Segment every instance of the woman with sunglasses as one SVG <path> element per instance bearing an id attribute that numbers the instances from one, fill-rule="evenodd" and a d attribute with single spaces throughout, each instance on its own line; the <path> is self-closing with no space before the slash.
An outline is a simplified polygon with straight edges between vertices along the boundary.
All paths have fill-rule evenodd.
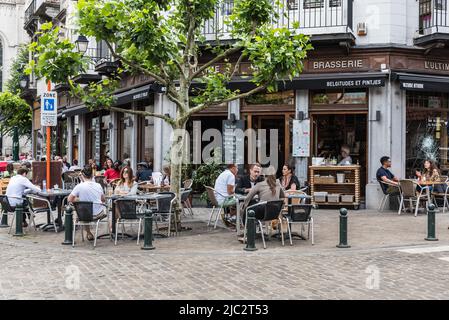
<path id="1" fill-rule="evenodd" d="M 132 171 L 131 167 L 126 166 L 121 170 L 120 175 L 120 180 L 117 185 L 114 191 L 115 194 L 122 195 L 135 195 L 137 192 L 138 186 L 137 182 L 134 181 L 133 171 Z"/>

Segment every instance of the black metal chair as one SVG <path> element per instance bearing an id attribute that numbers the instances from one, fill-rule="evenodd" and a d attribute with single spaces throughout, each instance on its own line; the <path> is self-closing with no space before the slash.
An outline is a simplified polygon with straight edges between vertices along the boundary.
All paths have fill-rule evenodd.
<path id="1" fill-rule="evenodd" d="M 284 206 L 284 200 L 277 200 L 275 201 L 267 201 L 269 202 L 262 201 L 252 206 L 247 207 L 246 212 L 245 224 L 244 235 L 245 240 L 246 238 L 246 231 L 248 212 L 250 210 L 254 210 L 257 214 L 262 212 L 265 216 L 261 219 L 256 219 L 259 225 L 263 242 L 264 249 L 266 249 L 264 230 L 263 226 L 265 222 L 270 222 L 274 220 L 278 220 L 279 221 L 282 243 L 284 246 L 284 237 L 282 227 L 282 218 L 281 213 Z M 267 236 L 271 237 L 271 232 L 272 230 L 271 223 L 267 227 L 271 229 Z"/>
<path id="2" fill-rule="evenodd" d="M 7 215 L 10 214 L 13 216 L 14 219 L 15 208 L 10 205 L 8 198 L 6 195 L 0 195 L 0 201 L 2 213 L 2 219 L 4 215 L 5 216 L 9 216 Z M 12 222 L 11 225 L 12 227 Z"/>
<path id="3" fill-rule="evenodd" d="M 108 214 L 105 218 L 97 219 L 94 218 L 94 209 L 93 211 L 94 204 L 103 206 L 107 209 L 106 205 L 100 203 L 96 203 L 83 201 L 79 201 L 73 203 L 76 212 L 77 220 L 74 222 L 72 238 L 72 248 L 75 244 L 75 237 L 76 227 L 79 226 L 81 227 L 82 241 L 84 241 L 83 228 L 85 226 L 95 226 L 94 247 L 96 247 L 96 243 L 98 234 L 98 228 L 100 223 L 108 223 Z M 104 220 L 106 217 L 106 221 Z"/>
<path id="4" fill-rule="evenodd" d="M 185 210 L 186 208 L 188 212 L 193 218 L 193 211 L 190 202 L 189 197 L 192 191 L 192 189 L 186 189 L 181 192 L 181 203 L 183 211 L 184 216 L 185 214 Z"/>
<path id="5" fill-rule="evenodd" d="M 157 202 L 157 207 L 154 212 L 155 218 L 156 216 L 155 222 L 157 230 L 160 231 L 157 222 L 158 217 L 162 222 L 164 218 L 168 220 L 168 224 L 167 235 L 169 237 L 171 233 L 171 222 L 172 216 L 175 220 L 175 234 L 177 235 L 178 232 L 177 227 L 177 221 L 176 216 L 173 211 L 173 205 L 176 199 L 175 193 L 171 192 L 162 192 L 158 195 L 167 195 L 164 197 L 159 198 L 155 201 Z"/>
<path id="6" fill-rule="evenodd" d="M 30 215 L 30 227 L 33 223 L 36 231 L 37 227 L 35 222 L 35 218 L 37 214 L 41 213 L 45 213 L 47 216 L 47 221 L 51 224 L 53 224 L 56 234 L 58 230 L 56 224 L 56 219 L 54 215 L 58 216 L 57 210 L 53 210 L 49 200 L 35 195 L 28 195 L 26 196 L 28 203 Z M 44 206 L 38 206 L 38 203 L 40 203 Z"/>
<path id="7" fill-rule="evenodd" d="M 115 241 L 115 245 L 117 245 L 118 233 L 118 226 L 122 224 L 122 238 L 124 238 L 125 229 L 124 228 L 125 224 L 133 225 L 134 224 L 138 224 L 137 244 L 139 244 L 142 223 L 143 215 L 140 213 L 138 213 L 136 200 L 117 199 L 119 200 L 115 200 L 115 206 L 117 209 L 120 216 L 117 220 L 116 224 Z"/>
<path id="8" fill-rule="evenodd" d="M 301 224 L 301 238 L 302 234 L 304 225 L 308 225 L 308 237 L 310 240 L 310 232 L 311 236 L 312 245 L 314 245 L 314 223 L 313 218 L 311 215 L 313 206 L 310 204 L 292 204 L 288 206 L 288 213 L 283 215 L 286 220 L 287 220 L 287 224 L 290 242 L 290 245 L 293 245 L 291 228 L 292 230 L 292 224 Z"/>

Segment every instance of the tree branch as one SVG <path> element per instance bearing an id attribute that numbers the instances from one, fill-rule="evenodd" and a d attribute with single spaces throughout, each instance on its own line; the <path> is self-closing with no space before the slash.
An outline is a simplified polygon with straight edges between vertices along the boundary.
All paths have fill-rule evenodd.
<path id="1" fill-rule="evenodd" d="M 110 107 L 109 109 L 113 111 L 118 112 L 132 114 L 144 116 L 146 117 L 149 116 L 161 119 L 163 120 L 172 126 L 175 126 L 176 122 L 175 124 L 175 120 L 167 116 L 156 113 L 150 113 L 152 112 L 133 110 L 115 107 Z"/>
<path id="2" fill-rule="evenodd" d="M 230 78 L 231 80 L 238 71 L 241 63 L 244 57 L 244 53 L 242 51 L 242 53 L 238 59 L 234 67 L 234 69 L 231 75 L 230 74 Z"/>
<path id="3" fill-rule="evenodd" d="M 216 101 L 212 101 L 208 103 L 205 103 L 196 107 L 190 109 L 186 116 L 186 117 L 190 117 L 190 116 L 203 110 L 204 110 L 212 105 L 217 105 L 240 99 L 245 98 L 251 95 L 262 91 L 266 89 L 268 85 L 267 83 L 266 83 L 251 90 L 245 93 L 240 94 L 235 96 L 228 97 L 228 98 Z"/>
<path id="4" fill-rule="evenodd" d="M 209 67 L 216 63 L 233 54 L 241 50 L 244 47 L 234 47 L 228 49 L 200 67 L 196 72 L 194 72 L 190 78 L 190 80 L 192 80 L 196 78 Z"/>
<path id="5" fill-rule="evenodd" d="M 164 85 L 168 85 L 167 84 L 164 78 L 146 69 L 141 66 L 136 64 L 120 55 L 116 53 L 109 41 L 105 41 L 112 55 L 116 58 L 121 60 L 126 64 L 153 78 L 157 81 Z"/>

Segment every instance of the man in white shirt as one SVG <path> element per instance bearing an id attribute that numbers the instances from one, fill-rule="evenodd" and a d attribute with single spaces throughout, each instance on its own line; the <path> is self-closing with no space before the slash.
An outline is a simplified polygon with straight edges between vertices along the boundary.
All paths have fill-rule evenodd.
<path id="1" fill-rule="evenodd" d="M 235 204 L 235 199 L 229 199 L 227 198 L 235 194 L 235 190 L 234 192 L 235 186 L 235 178 L 237 174 L 238 170 L 237 166 L 234 164 L 230 164 L 224 172 L 220 174 L 218 178 L 216 179 L 214 188 L 216 192 L 215 191 L 215 196 L 219 205 L 224 204 L 224 206 L 229 206 L 231 203 Z"/>
<path id="2" fill-rule="evenodd" d="M 69 169 L 69 171 L 73 171 L 82 169 L 78 166 L 78 161 L 79 160 L 75 159 L 74 158 L 72 166 Z"/>
<path id="3" fill-rule="evenodd" d="M 108 215 L 104 211 L 105 207 L 102 205 L 105 201 L 103 189 L 101 185 L 92 180 L 93 175 L 91 166 L 87 166 L 81 171 L 81 175 L 83 182 L 77 185 L 73 190 L 69 196 L 68 199 L 69 202 L 74 202 L 77 198 L 81 201 L 93 202 L 93 214 L 94 220 L 102 219 Z M 90 230 L 89 226 L 86 226 L 87 239 L 93 241 L 94 237 Z"/>
<path id="4" fill-rule="evenodd" d="M 24 196 L 27 190 L 38 192 L 42 190 L 40 188 L 32 184 L 30 180 L 26 177 L 28 173 L 28 169 L 26 167 L 22 167 L 17 170 L 17 175 L 11 178 L 6 190 L 6 195 L 11 207 L 15 208 L 18 204 L 22 204 L 26 205 L 23 200 L 23 196 Z M 23 226 L 27 227 L 26 219 L 26 215 L 24 213 L 23 218 Z"/>

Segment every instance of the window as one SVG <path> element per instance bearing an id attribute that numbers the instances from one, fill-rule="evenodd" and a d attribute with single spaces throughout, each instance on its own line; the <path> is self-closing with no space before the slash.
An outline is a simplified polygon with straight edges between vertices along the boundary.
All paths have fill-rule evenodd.
<path id="1" fill-rule="evenodd" d="M 309 9 L 324 8 L 325 2 L 324 0 L 304 0 L 304 9 Z M 329 0 L 329 7 L 341 7 L 341 0 Z"/>
<path id="2" fill-rule="evenodd" d="M 287 0 L 287 6 L 289 10 L 297 10 L 299 6 L 299 0 Z"/>
<path id="3" fill-rule="evenodd" d="M 269 93 L 255 94 L 245 99 L 245 103 L 248 105 L 294 105 L 294 91 L 283 91 L 285 92 Z"/>
<path id="4" fill-rule="evenodd" d="M 234 4 L 233 0 L 225 0 L 222 4 L 222 14 L 223 16 L 227 16 L 232 14 Z"/>
<path id="5" fill-rule="evenodd" d="M 312 105 L 330 105 L 334 104 L 343 105 L 360 105 L 367 104 L 367 91 L 362 91 L 348 90 L 344 91 L 324 90 L 319 90 L 321 91 L 316 91 L 312 93 Z"/>
<path id="6" fill-rule="evenodd" d="M 435 0 L 435 10 L 446 10 L 447 6 L 447 0 Z"/>

